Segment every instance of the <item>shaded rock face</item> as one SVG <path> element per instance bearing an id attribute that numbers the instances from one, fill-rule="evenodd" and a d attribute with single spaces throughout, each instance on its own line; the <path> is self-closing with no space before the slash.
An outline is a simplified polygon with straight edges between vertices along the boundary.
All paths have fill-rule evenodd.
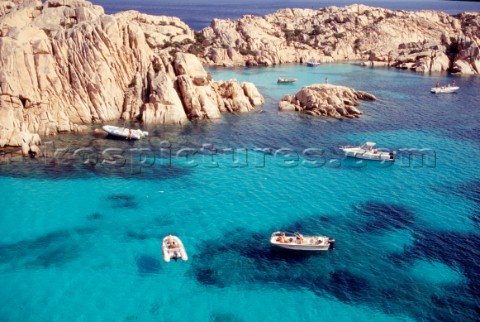
<path id="1" fill-rule="evenodd" d="M 327 84 L 317 84 L 315 85 L 307 86 L 293 96 L 291 94 L 284 96 L 279 104 L 279 109 L 283 111 L 299 111 L 311 115 L 338 118 L 357 118 L 363 113 L 357 109 L 359 99 L 368 100 L 377 100 L 374 95 L 343 86 L 339 86 Z"/>
<path id="2" fill-rule="evenodd" d="M 234 81 L 225 82 L 214 82 L 194 55 L 178 52 L 177 46 L 194 42 L 194 32 L 178 18 L 146 15 L 133 11 L 122 12 L 115 15 L 105 15 L 102 8 L 83 0 L 49 0 L 45 2 L 26 0 L 4 1 L 0 6 L 0 147 L 7 145 L 28 147 L 39 144 L 40 136 L 54 135 L 60 132 L 74 132 L 86 130 L 84 124 L 117 120 L 140 120 L 147 124 L 181 124 L 193 119 L 218 118 L 221 111 L 249 111 L 263 102 L 263 97 L 258 97 L 258 91 L 244 90 L 255 85 L 239 84 Z"/>
<path id="3" fill-rule="evenodd" d="M 208 64 L 229 66 L 236 65 L 272 65 L 286 63 L 301 63 L 311 58 L 324 62 L 339 60 L 360 60 L 369 66 L 392 66 L 404 69 L 412 69 L 422 73 L 448 71 L 465 74 L 478 74 L 480 70 L 480 57 L 478 51 L 478 46 L 480 39 L 480 13 L 465 13 L 453 16 L 442 12 L 428 11 L 411 12 L 403 11 L 394 11 L 360 5 L 352 5 L 345 7 L 329 7 L 318 10 L 304 9 L 284 9 L 262 17 L 248 15 L 234 21 L 215 19 L 211 25 L 196 35 L 196 44 L 191 47 Z"/>

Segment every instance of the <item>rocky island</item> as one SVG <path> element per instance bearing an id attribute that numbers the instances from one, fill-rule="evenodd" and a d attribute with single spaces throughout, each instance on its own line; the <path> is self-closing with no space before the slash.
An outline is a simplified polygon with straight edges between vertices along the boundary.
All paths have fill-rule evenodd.
<path id="1" fill-rule="evenodd" d="M 248 112 L 265 101 L 254 84 L 232 81 L 214 81 L 202 66 L 244 66 L 301 63 L 311 58 L 320 61 L 358 60 L 369 66 L 391 66 L 411 69 L 422 73 L 442 71 L 464 74 L 478 74 L 480 70 L 479 42 L 480 32 L 480 13 L 466 13 L 455 15 L 432 11 L 395 11 L 358 5 L 318 9 L 284 9 L 262 17 L 248 15 L 236 20 L 214 19 L 209 27 L 197 32 L 175 17 L 152 16 L 131 10 L 107 16 L 102 8 L 84 0 L 14 0 L 0 2 L 0 146 L 22 146 L 24 151 L 35 150 L 42 137 L 58 133 L 84 131 L 89 124 L 133 120 L 149 124 L 184 124 L 190 120 L 219 118 L 222 112 Z M 298 109 L 331 116 L 354 117 L 360 115 L 354 100 L 344 106 L 334 104 L 327 110 L 311 109 L 292 101 L 290 96 L 281 103 L 284 109 Z M 306 91 L 313 91 L 318 89 L 314 85 Z"/>
<path id="2" fill-rule="evenodd" d="M 279 109 L 283 111 L 299 111 L 314 116 L 321 116 L 337 118 L 357 118 L 363 113 L 355 107 L 359 105 L 358 100 L 377 100 L 374 95 L 361 91 L 356 91 L 349 87 L 326 84 L 317 84 L 315 85 L 307 86 L 294 95 L 289 94 L 283 97 L 279 104 Z"/>
<path id="3" fill-rule="evenodd" d="M 311 58 L 324 62 L 351 60 L 358 60 L 369 66 L 390 66 L 406 69 L 411 69 L 422 73 L 448 71 L 460 74 L 478 74 L 480 70 L 480 54 L 478 45 L 480 41 L 480 12 L 464 13 L 455 15 L 434 11 L 396 11 L 359 5 L 352 5 L 344 7 L 328 7 L 317 10 L 305 9 L 284 9 L 262 17 L 247 15 L 237 20 L 221 19 L 213 20 L 210 27 L 204 29 L 196 35 L 197 42 L 202 44 L 202 50 L 195 50 L 196 54 L 209 64 L 228 66 L 273 65 L 287 63 L 301 63 Z"/>

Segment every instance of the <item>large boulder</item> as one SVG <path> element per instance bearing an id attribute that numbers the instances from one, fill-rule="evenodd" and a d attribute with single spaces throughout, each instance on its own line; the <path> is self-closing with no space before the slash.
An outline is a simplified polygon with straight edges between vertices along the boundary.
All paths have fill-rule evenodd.
<path id="1" fill-rule="evenodd" d="M 311 115 L 338 118 L 354 118 L 358 117 L 363 113 L 356 108 L 359 104 L 358 100 L 376 100 L 375 95 L 360 91 L 356 91 L 352 88 L 327 84 L 316 84 L 304 87 L 299 92 L 294 95 L 291 94 L 284 96 L 279 104 L 279 109 L 283 111 L 299 111 Z"/>

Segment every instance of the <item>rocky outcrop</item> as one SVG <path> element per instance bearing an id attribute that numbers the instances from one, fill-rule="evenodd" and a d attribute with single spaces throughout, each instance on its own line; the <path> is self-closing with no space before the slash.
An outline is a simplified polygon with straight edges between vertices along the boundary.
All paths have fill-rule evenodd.
<path id="1" fill-rule="evenodd" d="M 102 8 L 82 0 L 48 0 L 44 2 L 27 0 L 16 0 L 2 3 L 0 7 L 0 146 L 23 146 L 23 150 L 35 151 L 30 146 L 39 144 L 40 136 L 54 135 L 60 132 L 75 132 L 85 130 L 85 124 L 118 120 L 140 120 L 147 124 L 181 124 L 193 119 L 218 118 L 223 111 L 248 112 L 264 101 L 252 84 L 239 84 L 235 81 L 215 82 L 194 55 L 179 52 L 179 47 L 194 42 L 194 32 L 178 18 L 146 15 L 131 10 L 114 15 L 105 15 Z"/>
<path id="2" fill-rule="evenodd" d="M 406 11 L 396 11 L 359 5 L 353 5 L 345 7 L 329 7 L 318 10 L 304 9 L 284 9 L 262 17 L 248 15 L 234 21 L 217 19 L 213 20 L 210 27 L 204 29 L 195 36 L 196 42 L 184 48 L 193 52 L 209 64 L 226 66 L 251 65 L 272 65 L 286 63 L 301 63 L 311 58 L 324 62 L 344 60 L 361 60 L 365 66 L 391 66 L 403 69 L 411 69 L 422 73 L 448 71 L 465 74 L 479 74 L 480 60 L 478 47 L 480 40 L 480 13 L 465 13 L 458 15 L 449 15 L 443 12 L 429 11 L 410 12 Z"/>
<path id="3" fill-rule="evenodd" d="M 349 87 L 326 84 L 318 84 L 307 86 L 294 95 L 289 94 L 283 97 L 279 104 L 279 109 L 283 111 L 299 111 L 311 115 L 338 118 L 357 118 L 363 113 L 355 107 L 359 105 L 358 100 L 377 100 L 374 95 L 361 91 L 356 91 Z"/>

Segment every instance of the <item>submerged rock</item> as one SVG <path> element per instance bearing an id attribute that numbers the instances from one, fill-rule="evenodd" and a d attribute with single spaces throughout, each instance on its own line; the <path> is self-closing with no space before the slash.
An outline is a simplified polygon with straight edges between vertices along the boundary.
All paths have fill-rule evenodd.
<path id="1" fill-rule="evenodd" d="M 317 84 L 304 87 L 299 92 L 294 95 L 288 95 L 284 96 L 279 104 L 279 109 L 283 111 L 300 111 L 313 116 L 321 116 L 339 118 L 357 118 L 363 113 L 357 109 L 359 99 L 368 100 L 377 100 L 374 95 L 361 91 L 355 91 L 354 89 L 343 86 L 332 85 L 328 84 Z"/>

